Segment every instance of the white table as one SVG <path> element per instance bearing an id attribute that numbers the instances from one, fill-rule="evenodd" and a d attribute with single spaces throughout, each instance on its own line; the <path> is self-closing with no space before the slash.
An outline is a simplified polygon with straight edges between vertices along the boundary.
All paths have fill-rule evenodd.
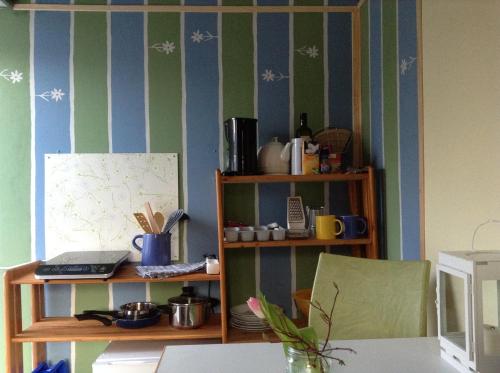
<path id="1" fill-rule="evenodd" d="M 355 372 L 360 373 L 366 372 L 374 373 L 457 373 L 455 369 L 445 361 L 441 359 L 438 339 L 434 337 L 428 338 L 411 338 L 332 341 L 333 347 L 346 347 L 354 349 L 357 353 L 353 354 L 346 351 L 338 351 L 333 354 L 346 362 L 346 366 L 340 366 L 334 362 L 331 363 L 333 373 Z M 286 364 L 281 343 L 241 343 L 239 344 L 220 344 L 172 346 L 166 346 L 157 369 L 157 373 L 193 373 L 197 372 L 208 373 L 276 373 L 284 372 Z"/>

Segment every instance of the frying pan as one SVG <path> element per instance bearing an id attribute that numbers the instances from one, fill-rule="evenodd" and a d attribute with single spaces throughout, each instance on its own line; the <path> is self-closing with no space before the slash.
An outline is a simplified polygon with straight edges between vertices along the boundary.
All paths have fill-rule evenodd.
<path id="1" fill-rule="evenodd" d="M 121 318 L 125 319 L 134 320 L 141 318 L 148 317 L 155 311 L 157 310 L 157 306 L 155 303 L 147 302 L 131 302 L 120 306 L 120 311 L 111 311 L 91 310 L 87 310 L 82 312 L 85 314 L 89 314 L 110 315 L 117 318 Z"/>
<path id="2" fill-rule="evenodd" d="M 90 320 L 90 319 L 99 321 L 109 327 L 114 321 L 118 327 L 127 328 L 140 328 L 156 324 L 160 318 L 160 313 L 156 304 L 148 302 L 132 302 L 120 306 L 120 311 L 108 311 L 88 310 L 83 312 L 83 314 L 79 314 L 73 315 L 79 320 Z"/>
<path id="3" fill-rule="evenodd" d="M 107 326 L 111 326 L 114 321 L 118 327 L 130 329 L 140 328 L 155 325 L 160 319 L 160 312 L 156 311 L 152 316 L 138 319 L 134 320 L 124 318 L 108 317 L 96 314 L 89 313 L 79 314 L 74 315 L 79 321 L 86 320 L 96 320 L 102 323 Z"/>

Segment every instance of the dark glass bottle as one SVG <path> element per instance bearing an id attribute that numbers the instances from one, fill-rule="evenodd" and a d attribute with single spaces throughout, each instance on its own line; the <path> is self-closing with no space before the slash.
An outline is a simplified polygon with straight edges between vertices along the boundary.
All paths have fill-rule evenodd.
<path id="1" fill-rule="evenodd" d="M 300 116 L 300 127 L 296 129 L 295 136 L 297 138 L 302 138 L 305 140 L 304 141 L 308 142 L 312 140 L 312 130 L 308 127 L 307 122 L 307 113 L 301 113 Z"/>

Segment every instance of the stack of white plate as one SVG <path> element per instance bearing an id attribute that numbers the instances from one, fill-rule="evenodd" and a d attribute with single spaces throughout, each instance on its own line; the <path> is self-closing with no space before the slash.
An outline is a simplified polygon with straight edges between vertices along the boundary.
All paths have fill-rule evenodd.
<path id="1" fill-rule="evenodd" d="M 249 331 L 264 331 L 270 329 L 269 325 L 263 320 L 259 319 L 249 308 L 247 304 L 243 304 L 232 307 L 230 310 L 231 317 L 230 322 L 231 326 L 238 329 Z"/>

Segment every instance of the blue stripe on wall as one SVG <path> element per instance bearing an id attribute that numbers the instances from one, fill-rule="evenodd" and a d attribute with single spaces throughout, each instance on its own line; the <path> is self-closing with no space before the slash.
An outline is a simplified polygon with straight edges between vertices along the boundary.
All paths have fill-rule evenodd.
<path id="1" fill-rule="evenodd" d="M 385 213 L 384 209 L 385 203 L 384 187 L 385 183 L 384 170 L 383 117 L 383 93 L 382 70 L 382 47 L 381 0 L 369 0 L 370 34 L 370 105 L 371 115 L 370 119 L 371 129 L 371 163 L 374 167 L 376 171 L 376 187 L 378 199 L 377 203 L 379 234 L 379 246 L 381 253 L 381 257 L 386 257 L 385 218 Z"/>
<path id="2" fill-rule="evenodd" d="M 403 243 L 402 254 L 404 260 L 420 259 L 420 231 L 419 178 L 418 113 L 417 36 L 416 4 L 415 0 L 398 0 L 398 35 L 399 61 L 399 102 L 400 168 L 402 239 Z"/>
<path id="3" fill-rule="evenodd" d="M 259 130 L 259 143 L 263 145 L 269 142 L 272 137 L 278 137 L 283 144 L 289 140 L 289 44 L 288 40 L 289 30 L 289 14 L 259 14 L 257 20 L 257 39 L 258 106 Z M 290 250 L 286 248 L 263 248 L 260 252 L 260 264 L 261 290 L 271 302 L 278 304 L 289 314 L 291 314 L 291 269 Z M 259 218 L 261 224 L 267 224 L 275 221 L 286 228 L 286 198 L 290 193 L 290 186 L 286 184 L 259 184 Z M 263 79 L 266 70 L 275 76 L 273 80 L 268 81 Z"/>
<path id="4" fill-rule="evenodd" d="M 352 22 L 350 13 L 329 13 L 328 18 L 328 53 L 329 75 L 329 107 L 330 127 L 353 129 L 352 114 Z M 330 212 L 337 215 L 350 214 L 350 209 L 346 183 L 330 183 Z M 352 152 L 347 152 L 342 162 L 346 165 L 352 165 Z"/>
<path id="5" fill-rule="evenodd" d="M 144 48 L 143 33 L 144 15 L 140 13 L 111 13 L 111 74 L 112 96 L 112 136 L 113 152 L 146 152 L 144 80 Z"/>
<path id="6" fill-rule="evenodd" d="M 122 305 L 131 302 L 146 301 L 145 284 L 141 283 L 128 283 L 124 284 L 120 283 L 113 283 L 113 303 L 114 309 L 118 309 Z"/>
<path id="7" fill-rule="evenodd" d="M 45 259 L 44 192 L 44 156 L 48 153 L 66 153 L 70 151 L 69 117 L 70 113 L 69 96 L 69 35 L 70 17 L 68 13 L 37 12 L 34 16 L 35 39 L 34 54 L 35 104 L 36 112 L 35 135 L 36 185 L 36 259 Z"/>
<path id="8" fill-rule="evenodd" d="M 186 131 L 187 153 L 188 207 L 190 216 L 196 218 L 189 221 L 188 234 L 188 256 L 187 261 L 192 262 L 201 260 L 204 253 L 217 253 L 216 204 L 214 170 L 219 167 L 219 125 L 219 102 L 218 39 L 204 40 L 199 43 L 194 42 L 191 37 L 196 31 L 217 36 L 217 14 L 204 14 L 186 13 L 185 18 L 185 64 L 186 108 Z"/>
<path id="9" fill-rule="evenodd" d="M 69 94 L 69 58 L 70 42 L 69 38 L 70 20 L 70 13 L 37 12 L 32 15 L 34 19 L 34 70 L 35 92 L 35 147 L 36 187 L 35 194 L 36 236 L 36 259 L 45 259 L 45 233 L 44 212 L 45 208 L 44 193 L 44 158 L 46 153 L 67 153 L 71 151 L 69 124 L 70 113 Z M 47 315 L 70 315 L 70 285 L 61 285 L 56 287 L 52 286 L 46 286 L 46 305 Z M 47 355 L 51 358 L 70 358 L 70 343 L 60 343 L 48 345 Z"/>
<path id="10" fill-rule="evenodd" d="M 338 128 L 343 128 L 352 129 L 352 30 L 351 13 L 330 13 L 328 17 L 328 46 L 329 74 L 330 78 L 329 85 L 330 115 L 331 125 Z"/>
<path id="11" fill-rule="evenodd" d="M 52 317 L 59 316 L 66 317 L 71 316 L 70 300 L 71 298 L 71 285 L 44 285 L 45 297 L 45 307 L 46 315 Z M 69 360 L 71 356 L 71 343 L 63 342 L 65 343 L 47 343 L 47 356 L 49 361 L 56 362 L 62 360 Z"/>
<path id="12" fill-rule="evenodd" d="M 381 52 L 382 48 L 381 39 L 381 4 L 380 0 L 370 0 L 369 4 L 370 8 L 370 71 L 371 121 L 371 145 L 372 153 L 371 155 L 372 163 L 376 169 L 381 169 L 384 167 L 383 158 L 383 117 L 382 106 L 383 102 L 382 91 L 382 69 Z"/>

